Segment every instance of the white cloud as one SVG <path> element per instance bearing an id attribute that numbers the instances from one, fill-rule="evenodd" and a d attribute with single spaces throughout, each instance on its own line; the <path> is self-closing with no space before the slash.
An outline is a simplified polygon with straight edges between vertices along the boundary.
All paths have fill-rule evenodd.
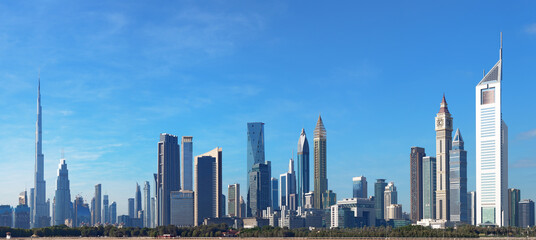
<path id="1" fill-rule="evenodd" d="M 525 27 L 525 32 L 529 34 L 536 34 L 536 23 L 532 23 L 534 24 L 530 24 Z"/>
<path id="2" fill-rule="evenodd" d="M 526 131 L 519 134 L 518 138 L 522 140 L 528 140 L 536 137 L 536 129 L 531 129 L 533 130 Z"/>
<path id="3" fill-rule="evenodd" d="M 536 166 L 536 159 L 522 159 L 517 161 L 512 164 L 511 165 L 512 168 L 535 168 Z"/>

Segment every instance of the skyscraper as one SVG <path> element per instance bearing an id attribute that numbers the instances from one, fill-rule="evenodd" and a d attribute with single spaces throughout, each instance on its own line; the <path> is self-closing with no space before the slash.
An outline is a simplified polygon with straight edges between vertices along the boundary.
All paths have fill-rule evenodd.
<path id="1" fill-rule="evenodd" d="M 65 159 L 61 159 L 58 170 L 57 183 L 55 195 L 54 214 L 54 225 L 60 225 L 65 224 L 65 220 L 71 218 L 71 206 L 70 186 L 68 176 L 68 172 L 67 165 Z"/>
<path id="2" fill-rule="evenodd" d="M 310 182 L 310 177 L 309 148 L 308 141 L 303 127 L 298 141 L 297 158 L 297 186 L 298 206 L 304 207 L 304 200 L 305 194 L 310 191 L 310 187 L 309 180 Z"/>
<path id="3" fill-rule="evenodd" d="M 42 109 L 41 105 L 40 84 L 40 80 L 39 78 L 38 85 L 37 111 L 36 132 L 36 159 L 35 163 L 34 186 L 34 198 L 33 202 L 32 211 L 33 227 L 35 228 L 46 227 L 50 225 L 50 216 L 46 214 L 47 210 L 46 197 L 46 183 L 44 179 L 44 156 L 42 152 Z"/>
<path id="4" fill-rule="evenodd" d="M 135 202 L 134 198 L 128 198 L 128 216 L 131 218 L 135 218 Z"/>
<path id="5" fill-rule="evenodd" d="M 138 183 L 136 183 L 135 201 L 134 217 L 137 218 L 141 217 L 139 215 L 140 211 L 142 211 L 142 200 L 140 187 Z"/>
<path id="6" fill-rule="evenodd" d="M 192 174 L 193 152 L 193 137 L 191 136 L 183 136 L 181 140 L 181 154 L 182 152 L 181 159 L 181 182 L 182 190 L 193 190 L 192 183 Z"/>
<path id="7" fill-rule="evenodd" d="M 450 203 L 449 170 L 450 172 L 449 163 L 449 159 L 452 141 L 452 133 L 453 119 L 448 109 L 446 100 L 444 95 L 440 105 L 440 109 L 435 118 L 436 144 L 436 169 L 437 173 L 436 176 L 437 180 L 436 182 L 437 186 L 436 193 L 436 219 L 450 220 Z"/>
<path id="8" fill-rule="evenodd" d="M 323 206 L 322 199 L 322 195 L 328 190 L 327 169 L 327 139 L 326 130 L 323 123 L 321 116 L 319 116 L 314 132 L 314 196 L 315 200 L 314 204 L 316 208 L 322 209 L 324 205 Z"/>
<path id="9" fill-rule="evenodd" d="M 262 211 L 270 206 L 271 196 L 271 179 L 271 164 L 269 160 L 265 163 L 257 163 L 253 165 L 249 180 L 250 184 L 250 203 L 249 207 L 251 212 L 251 217 L 262 217 Z"/>
<path id="10" fill-rule="evenodd" d="M 241 217 L 240 208 L 240 186 L 238 183 L 234 183 L 236 184 L 228 185 L 228 212 L 230 217 Z"/>
<path id="11" fill-rule="evenodd" d="M 524 228 L 528 227 L 532 227 L 535 226 L 535 206 L 533 201 L 529 199 L 527 199 L 519 202 L 519 226 Z"/>
<path id="12" fill-rule="evenodd" d="M 171 199 L 170 201 L 171 205 L 171 224 L 177 226 L 194 226 L 194 192 L 190 190 L 181 190 L 179 191 L 171 191 Z"/>
<path id="13" fill-rule="evenodd" d="M 384 179 L 377 179 L 377 181 L 374 186 L 375 190 L 374 201 L 375 199 L 375 204 L 376 218 L 377 220 L 382 219 L 384 219 L 384 196 L 385 188 L 387 184 Z"/>
<path id="14" fill-rule="evenodd" d="M 470 222 L 471 225 L 476 225 L 477 220 L 476 219 L 476 212 L 477 200 L 476 191 L 472 191 L 468 193 L 468 209 L 470 209 L 468 216 L 468 218 Z"/>
<path id="15" fill-rule="evenodd" d="M 280 187 L 279 191 L 280 195 L 280 199 L 279 203 L 281 207 L 286 206 L 287 206 L 287 209 L 293 210 L 297 210 L 295 209 L 290 208 L 290 206 L 295 206 L 296 204 L 290 202 L 290 198 L 291 194 L 295 194 L 296 192 L 296 180 L 294 168 L 294 162 L 292 158 L 289 161 L 289 169 L 287 172 L 280 175 Z"/>
<path id="16" fill-rule="evenodd" d="M 19 193 L 19 202 L 18 206 L 14 209 L 13 216 L 13 228 L 29 229 L 30 227 L 30 218 L 31 212 L 29 207 L 28 206 L 28 202 L 27 191 L 26 191 Z"/>
<path id="17" fill-rule="evenodd" d="M 516 227 L 520 227 L 519 222 L 519 202 L 521 201 L 520 190 L 518 189 L 511 188 L 509 189 L 508 190 L 508 216 L 509 226 Z"/>
<path id="18" fill-rule="evenodd" d="M 360 177 L 353 177 L 353 198 L 368 198 L 368 194 L 367 189 L 368 188 L 367 183 L 366 177 L 362 176 L 358 176 Z"/>
<path id="19" fill-rule="evenodd" d="M 115 201 L 114 201 L 110 204 L 109 208 L 109 212 L 110 216 L 109 217 L 110 219 L 110 223 L 113 224 L 117 223 L 117 205 Z"/>
<path id="20" fill-rule="evenodd" d="M 423 212 L 422 214 L 423 206 L 423 172 L 422 165 L 423 157 L 426 156 L 425 149 L 420 147 L 412 147 L 410 154 L 410 181 L 411 193 L 410 191 L 411 208 L 410 217 L 412 222 L 415 223 L 423 218 Z"/>
<path id="21" fill-rule="evenodd" d="M 436 219 L 436 180 L 437 182 L 436 173 L 436 157 L 427 156 L 423 158 L 423 190 L 423 219 Z"/>
<path id="22" fill-rule="evenodd" d="M 501 35 L 501 43 L 499 60 L 489 72 L 484 77 L 475 88 L 476 104 L 476 174 L 477 210 L 477 224 L 504 226 L 508 226 L 508 196 L 507 192 L 508 182 L 508 130 L 506 124 L 502 118 L 502 32 Z"/>
<path id="23" fill-rule="evenodd" d="M 145 181 L 144 186 L 144 198 L 143 204 L 144 220 L 144 226 L 147 227 L 151 227 L 151 198 L 150 185 L 149 181 Z"/>
<path id="24" fill-rule="evenodd" d="M 247 183 L 247 194 L 246 198 L 247 202 L 247 211 L 246 216 L 251 216 L 250 195 L 250 174 L 252 170 L 254 164 L 259 163 L 265 163 L 264 134 L 264 123 L 260 122 L 251 122 L 247 124 L 247 177 L 246 175 Z"/>
<path id="25" fill-rule="evenodd" d="M 468 217 L 467 206 L 467 151 L 464 150 L 464 142 L 459 129 L 457 129 L 454 138 L 452 145 L 452 150 L 450 150 L 450 195 L 450 221 L 455 222 L 469 223 Z"/>
<path id="26" fill-rule="evenodd" d="M 109 196 L 105 194 L 104 196 L 103 194 L 102 216 L 101 214 L 102 221 L 103 223 L 108 224 L 110 223 L 109 205 Z"/>
<path id="27" fill-rule="evenodd" d="M 279 210 L 279 202 L 278 195 L 279 197 L 278 188 L 278 180 L 279 179 L 271 177 L 271 197 L 272 209 L 275 210 Z M 242 214 L 245 215 L 245 213 Z"/>
<path id="28" fill-rule="evenodd" d="M 158 143 L 158 167 L 156 191 L 156 207 L 157 211 L 156 218 L 157 218 L 156 222 L 157 226 L 166 226 L 170 224 L 170 191 L 180 191 L 180 150 L 177 136 L 165 133 L 161 133 L 160 136 L 160 140 Z"/>
<path id="29" fill-rule="evenodd" d="M 194 210 L 194 222 L 195 226 L 201 225 L 205 218 L 215 218 L 224 217 L 221 213 L 222 209 L 220 205 L 225 203 L 221 202 L 222 198 L 222 148 L 218 147 L 204 154 L 196 156 L 194 166 L 195 181 L 194 202 L 195 209 Z"/>
<path id="30" fill-rule="evenodd" d="M 101 223 L 101 206 L 102 202 L 101 197 L 101 184 L 96 184 L 95 187 L 95 193 L 94 200 L 95 198 L 94 213 L 94 218 L 93 223 L 94 225 L 100 223 Z"/>
<path id="31" fill-rule="evenodd" d="M 397 190 L 394 184 L 394 182 L 389 182 L 389 184 L 385 187 L 384 198 L 384 219 L 388 220 L 389 219 L 387 210 L 389 206 L 393 204 L 397 204 Z"/>

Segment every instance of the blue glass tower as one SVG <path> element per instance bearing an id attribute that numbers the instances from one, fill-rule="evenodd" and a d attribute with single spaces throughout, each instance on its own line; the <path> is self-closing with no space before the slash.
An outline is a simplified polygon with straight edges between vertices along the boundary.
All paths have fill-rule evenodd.
<path id="1" fill-rule="evenodd" d="M 353 198 L 366 198 L 368 197 L 367 188 L 367 184 L 366 177 L 362 176 L 358 177 L 354 177 L 353 180 Z"/>
<path id="2" fill-rule="evenodd" d="M 272 195 L 271 199 L 272 203 L 272 209 L 275 210 L 279 210 L 278 192 L 278 179 L 276 178 L 271 178 Z"/>
<path id="3" fill-rule="evenodd" d="M 464 150 L 464 142 L 459 129 L 457 129 L 452 143 L 452 150 L 450 150 L 450 221 L 457 222 L 469 223 L 467 215 L 468 215 L 467 208 L 467 151 Z"/>
<path id="4" fill-rule="evenodd" d="M 68 176 L 68 172 L 67 165 L 65 159 L 61 159 L 59 166 L 58 172 L 57 183 L 55 194 L 54 215 L 54 225 L 60 225 L 65 224 L 65 220 L 71 218 L 71 211 L 70 202 L 71 204 L 70 186 Z"/>
<path id="5" fill-rule="evenodd" d="M 260 164 L 265 163 L 264 138 L 264 123 L 260 122 L 252 122 L 247 124 L 247 177 L 246 175 L 247 183 L 247 190 L 248 188 L 247 197 L 247 211 L 246 216 L 251 216 L 250 188 L 250 174 L 252 170 L 254 164 Z"/>
<path id="6" fill-rule="evenodd" d="M 310 186 L 309 181 L 310 177 L 309 148 L 308 141 L 304 129 L 302 129 L 298 143 L 297 156 L 297 166 L 298 164 L 297 173 L 297 202 L 298 200 L 297 206 L 303 206 L 305 201 L 305 194 L 310 191 Z"/>

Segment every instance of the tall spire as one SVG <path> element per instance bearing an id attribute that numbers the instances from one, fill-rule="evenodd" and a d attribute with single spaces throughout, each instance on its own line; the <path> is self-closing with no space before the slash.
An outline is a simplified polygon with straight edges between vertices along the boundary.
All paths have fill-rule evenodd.
<path id="1" fill-rule="evenodd" d="M 503 40 L 502 31 L 500 34 L 500 60 L 502 60 L 502 52 Z"/>
<path id="2" fill-rule="evenodd" d="M 321 116 L 319 115 L 318 121 L 314 131 L 314 138 L 325 138 L 326 136 L 326 130 L 323 123 Z"/>
<path id="3" fill-rule="evenodd" d="M 442 103 L 441 101 L 439 113 L 449 113 L 449 111 L 447 105 L 448 105 L 445 98 L 445 94 L 443 94 Z"/>

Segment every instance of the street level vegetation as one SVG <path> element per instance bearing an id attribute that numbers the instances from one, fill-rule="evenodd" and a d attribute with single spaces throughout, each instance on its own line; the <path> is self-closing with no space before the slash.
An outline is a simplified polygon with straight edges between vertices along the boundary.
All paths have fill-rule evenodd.
<path id="1" fill-rule="evenodd" d="M 232 229 L 224 224 L 216 225 L 193 227 L 187 227 L 165 226 L 154 228 L 142 228 L 124 227 L 120 228 L 113 226 L 85 227 L 70 228 L 64 225 L 32 229 L 18 229 L 6 227 L 0 227 L 0 237 L 5 238 L 7 232 L 10 232 L 12 237 L 30 237 L 34 235 L 40 237 L 100 237 L 104 236 L 111 237 L 154 237 L 168 235 L 178 237 L 221 237 L 235 234 L 239 237 L 314 237 L 318 238 L 341 237 L 390 237 L 455 238 L 502 237 L 536 237 L 536 227 L 529 228 L 507 227 L 478 227 L 467 225 L 456 228 L 438 229 L 432 229 L 427 227 L 417 226 L 409 226 L 397 228 L 385 227 L 373 227 L 338 229 L 316 229 L 310 230 L 305 228 L 299 229 L 293 229 L 265 226 L 261 228 L 243 229 L 238 230 Z"/>

